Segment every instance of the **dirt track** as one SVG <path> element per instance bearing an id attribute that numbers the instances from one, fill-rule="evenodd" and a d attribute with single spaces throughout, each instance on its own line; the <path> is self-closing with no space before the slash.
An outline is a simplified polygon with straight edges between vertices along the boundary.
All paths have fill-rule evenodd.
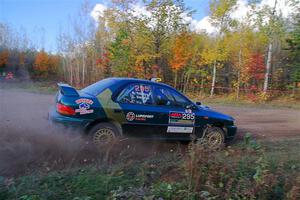
<path id="1" fill-rule="evenodd" d="M 54 95 L 37 94 L 14 90 L 6 90 L 0 89 L 0 176 L 16 176 L 32 172 L 36 169 L 46 172 L 53 170 L 63 169 L 84 164 L 102 162 L 104 157 L 107 162 L 114 162 L 114 160 L 119 160 L 125 157 L 128 158 L 140 159 L 151 156 L 163 151 L 175 151 L 180 152 L 186 148 L 174 143 L 152 141 L 126 142 L 117 145 L 120 148 L 109 149 L 104 152 L 98 152 L 91 148 L 77 135 L 73 132 L 70 134 L 60 134 L 68 131 L 53 128 L 47 121 L 47 114 L 50 106 L 54 104 Z M 222 106 L 213 106 L 214 109 L 231 115 L 235 117 L 238 128 L 238 138 L 241 138 L 246 132 L 250 132 L 258 138 L 262 138 L 270 140 L 287 138 L 300 137 L 300 111 L 289 109 L 267 109 L 244 107 Z"/>
<path id="2" fill-rule="evenodd" d="M 249 132 L 260 138 L 275 139 L 279 137 L 287 137 L 300 136 L 300 111 L 298 110 L 279 108 L 278 109 L 272 108 L 257 108 L 245 107 L 223 106 L 213 106 L 211 107 L 217 110 L 232 115 L 236 119 L 236 123 L 238 127 L 238 135 L 240 136 L 247 132 Z M 52 95 L 37 94 L 19 91 L 8 90 L 10 91 L 0 90 L 1 107 L 0 118 L 0 130 L 7 130 L 12 129 L 21 131 L 35 129 L 35 130 L 40 129 L 42 130 L 47 129 L 48 124 L 47 121 L 47 114 L 50 106 L 54 104 L 54 96 Z"/>
<path id="3" fill-rule="evenodd" d="M 213 106 L 213 108 L 219 111 L 232 115 L 236 119 L 236 123 L 238 128 L 238 136 L 240 137 L 244 134 L 248 132 L 254 135 L 256 138 L 272 140 L 296 137 L 300 137 L 300 110 L 296 110 L 285 108 L 258 108 L 244 107 L 222 106 Z"/>

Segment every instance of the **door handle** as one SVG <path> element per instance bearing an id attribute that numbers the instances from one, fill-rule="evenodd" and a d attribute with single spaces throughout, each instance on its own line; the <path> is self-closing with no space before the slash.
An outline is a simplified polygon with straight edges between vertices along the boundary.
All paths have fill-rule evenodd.
<path id="1" fill-rule="evenodd" d="M 114 109 L 114 112 L 117 113 L 121 113 L 123 111 L 120 109 Z"/>

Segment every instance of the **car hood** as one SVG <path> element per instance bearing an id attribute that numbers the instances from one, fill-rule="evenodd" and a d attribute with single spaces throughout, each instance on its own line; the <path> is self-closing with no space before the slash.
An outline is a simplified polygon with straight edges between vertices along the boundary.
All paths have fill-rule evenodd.
<path id="1" fill-rule="evenodd" d="M 234 121 L 235 119 L 229 115 L 224 114 L 216 111 L 209 107 L 204 105 L 199 105 L 201 106 L 198 106 L 202 112 L 201 113 L 208 117 L 213 118 L 215 118 L 224 120 L 229 121 Z"/>

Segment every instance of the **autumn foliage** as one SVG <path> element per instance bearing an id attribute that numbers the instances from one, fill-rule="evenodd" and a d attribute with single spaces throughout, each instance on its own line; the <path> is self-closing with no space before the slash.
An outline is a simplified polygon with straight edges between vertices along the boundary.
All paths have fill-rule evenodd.
<path id="1" fill-rule="evenodd" d="M 172 55 L 170 61 L 170 65 L 171 69 L 175 72 L 175 78 L 174 76 L 175 82 L 175 87 L 177 86 L 178 72 L 178 71 L 186 66 L 191 58 L 192 58 L 192 54 L 191 50 L 192 44 L 192 39 L 191 35 L 185 32 L 176 37 L 173 45 L 171 49 L 171 53 Z"/>
<path id="2" fill-rule="evenodd" d="M 0 51 L 0 68 L 3 68 L 7 65 L 9 56 L 9 51 L 7 50 L 3 50 L 5 51 Z"/>
<path id="3" fill-rule="evenodd" d="M 171 50 L 172 58 L 171 56 L 170 62 L 170 66 L 173 71 L 177 71 L 181 69 L 186 66 L 192 55 L 191 51 L 192 41 L 192 36 L 187 33 L 182 33 L 182 34 L 175 38 L 174 44 Z"/>
<path id="4" fill-rule="evenodd" d="M 35 58 L 33 67 L 34 73 L 36 78 L 47 78 L 50 76 L 55 75 L 58 71 L 58 67 L 60 63 L 60 57 L 56 55 L 50 55 L 45 52 L 43 50 L 37 53 Z"/>
<path id="5" fill-rule="evenodd" d="M 253 54 L 250 58 L 246 66 L 247 72 L 250 78 L 256 80 L 262 80 L 264 78 L 265 64 L 264 55 L 257 53 L 258 54 Z"/>
<path id="6" fill-rule="evenodd" d="M 214 32 L 210 33 L 200 30 L 202 27 L 195 26 L 193 19 L 193 11 L 186 7 L 184 1 L 167 0 L 157 1 L 143 1 L 144 12 L 136 13 L 133 1 L 113 0 L 111 6 L 103 14 L 97 22 L 90 17 L 90 12 L 75 16 L 76 25 L 69 30 L 64 31 L 59 35 L 56 55 L 50 53 L 43 50 L 29 49 L 18 50 L 14 46 L 2 48 L 10 51 L 0 50 L 0 67 L 2 71 L 7 72 L 11 70 L 15 72 L 22 68 L 28 71 L 32 78 L 43 79 L 58 79 L 58 77 L 72 85 L 82 87 L 108 77 L 133 77 L 147 79 L 154 77 L 160 77 L 165 82 L 184 92 L 191 91 L 200 95 L 210 94 L 210 96 L 230 92 L 235 92 L 237 97 L 244 95 L 245 91 L 253 90 L 267 92 L 277 90 L 293 91 L 293 95 L 299 93 L 300 76 L 299 47 L 299 20 L 290 18 L 293 23 L 288 30 L 283 30 L 288 25 L 282 17 L 270 15 L 270 7 L 261 10 L 251 4 L 254 13 L 260 12 L 254 20 L 250 15 L 239 21 L 232 17 L 238 2 L 234 0 L 210 0 L 210 13 L 208 17 Z M 263 18 L 272 19 L 269 24 L 263 22 Z M 269 51 L 271 44 L 273 42 L 273 48 Z M 250 7 L 250 1 L 246 5 Z M 8 33 L 4 35 L 14 35 Z"/>

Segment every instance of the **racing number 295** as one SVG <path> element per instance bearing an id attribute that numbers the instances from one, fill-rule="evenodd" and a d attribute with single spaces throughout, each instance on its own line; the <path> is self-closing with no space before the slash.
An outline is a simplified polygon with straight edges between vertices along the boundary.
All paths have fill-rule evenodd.
<path id="1" fill-rule="evenodd" d="M 182 117 L 182 119 L 189 120 L 194 120 L 195 118 L 195 114 L 193 113 L 184 113 Z"/>

